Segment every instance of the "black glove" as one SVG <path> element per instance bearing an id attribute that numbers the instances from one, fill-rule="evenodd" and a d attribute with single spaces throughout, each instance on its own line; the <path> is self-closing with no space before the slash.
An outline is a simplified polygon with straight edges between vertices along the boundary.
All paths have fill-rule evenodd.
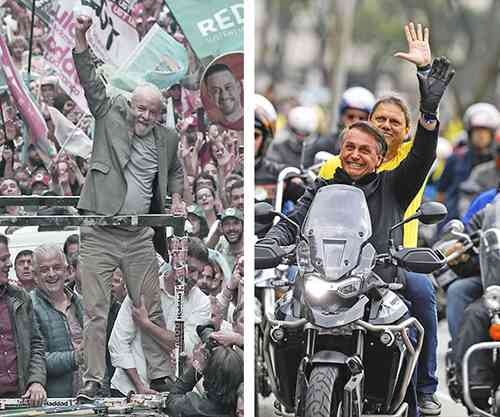
<path id="1" fill-rule="evenodd" d="M 417 72 L 417 77 L 419 82 L 420 98 L 420 110 L 422 114 L 432 116 L 435 118 L 440 101 L 446 88 L 455 74 L 455 70 L 451 69 L 450 61 L 445 57 L 437 57 L 433 62 L 429 74 L 427 75 Z"/>
<path id="2" fill-rule="evenodd" d="M 272 238 L 266 237 L 258 240 L 257 240 L 256 244 L 269 245 L 278 245 L 278 241 Z"/>

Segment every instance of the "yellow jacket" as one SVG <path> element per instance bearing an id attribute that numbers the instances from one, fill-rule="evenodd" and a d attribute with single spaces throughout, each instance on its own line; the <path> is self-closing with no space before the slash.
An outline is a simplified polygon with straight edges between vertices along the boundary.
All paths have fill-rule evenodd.
<path id="1" fill-rule="evenodd" d="M 406 158 L 410 151 L 414 141 L 410 142 L 405 142 L 399 147 L 398 152 L 394 158 L 389 161 L 385 162 L 379 167 L 378 172 L 386 171 L 395 169 Z M 403 241 L 404 247 L 417 247 L 418 231 L 418 221 L 415 220 L 404 225 Z M 323 163 L 318 175 L 325 180 L 329 180 L 333 178 L 336 170 L 341 165 L 339 156 L 337 155 Z M 404 214 L 405 219 L 414 214 L 420 205 L 422 200 L 423 192 L 427 182 L 428 176 L 424 183 L 406 210 Z"/>

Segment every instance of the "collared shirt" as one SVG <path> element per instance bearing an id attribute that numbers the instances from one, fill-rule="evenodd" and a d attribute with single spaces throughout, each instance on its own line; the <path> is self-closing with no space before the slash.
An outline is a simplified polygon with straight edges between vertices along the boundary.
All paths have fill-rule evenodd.
<path id="1" fill-rule="evenodd" d="M 17 392 L 17 359 L 16 344 L 14 332 L 13 321 L 11 315 L 7 293 L 7 285 L 1 285 L 0 288 L 0 394 L 15 393 Z"/>
<path id="2" fill-rule="evenodd" d="M 124 369 L 136 368 L 141 381 L 148 387 L 150 381 L 147 376 L 146 362 L 142 345 L 141 331 L 135 324 L 132 317 L 132 300 L 127 296 L 123 302 L 115 323 L 108 345 L 112 363 L 116 369 L 111 382 L 112 388 L 116 389 L 125 394 L 136 389 Z M 189 294 L 184 297 L 184 333 L 185 351 L 190 355 L 196 343 L 200 341 L 196 333 L 196 325 L 208 322 L 210 318 L 211 308 L 209 298 L 197 287 L 193 287 Z M 175 297 L 166 291 L 163 279 L 160 277 L 161 303 L 166 329 L 175 331 L 176 303 Z M 169 355 L 165 352 L 165 360 L 169 361 Z"/>

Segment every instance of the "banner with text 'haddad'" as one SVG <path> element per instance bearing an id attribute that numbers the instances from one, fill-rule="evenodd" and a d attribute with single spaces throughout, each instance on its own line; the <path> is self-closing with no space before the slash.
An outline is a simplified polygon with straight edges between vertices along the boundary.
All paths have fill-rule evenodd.
<path id="1" fill-rule="evenodd" d="M 243 51 L 244 5 L 243 0 L 165 0 L 168 6 L 196 54 L 200 60 L 210 57 L 214 58 L 228 52 Z"/>

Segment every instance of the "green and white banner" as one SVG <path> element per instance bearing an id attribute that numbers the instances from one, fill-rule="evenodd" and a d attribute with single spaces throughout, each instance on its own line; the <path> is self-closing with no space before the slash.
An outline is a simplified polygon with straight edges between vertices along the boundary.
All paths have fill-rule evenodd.
<path id="1" fill-rule="evenodd" d="M 183 31 L 197 56 L 201 60 L 208 58 L 215 58 L 228 52 L 243 51 L 244 5 L 243 0 L 166 0 L 168 7 Z"/>
<path id="2" fill-rule="evenodd" d="M 174 84 L 180 81 L 185 75 L 189 65 L 187 52 L 184 46 L 178 42 L 162 29 L 159 25 L 155 24 L 125 62 L 113 75 L 111 80 L 111 84 L 120 89 L 127 91 L 133 91 L 136 86 L 144 82 L 148 82 L 153 84 L 162 89 L 168 89 Z"/>

